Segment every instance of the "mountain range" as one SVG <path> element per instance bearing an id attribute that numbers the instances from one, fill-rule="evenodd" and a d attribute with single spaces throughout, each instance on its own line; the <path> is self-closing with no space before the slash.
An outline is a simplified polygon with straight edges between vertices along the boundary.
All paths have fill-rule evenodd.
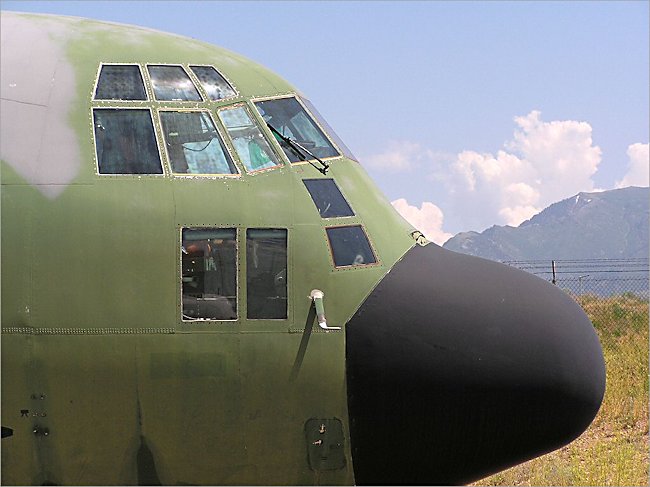
<path id="1" fill-rule="evenodd" d="M 650 187 L 628 187 L 604 192 L 579 193 L 572 197 L 553 204 L 517 227 L 507 226 L 494 226 L 482 232 L 461 232 L 450 239 L 442 246 L 447 249 L 499 261 L 551 259 L 615 259 L 648 258 L 649 248 Z"/>

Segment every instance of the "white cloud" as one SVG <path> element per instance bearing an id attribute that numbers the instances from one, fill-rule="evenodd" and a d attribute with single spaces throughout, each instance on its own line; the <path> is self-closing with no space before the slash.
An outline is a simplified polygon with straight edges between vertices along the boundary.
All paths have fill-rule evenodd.
<path id="1" fill-rule="evenodd" d="M 443 231 L 442 226 L 444 218 L 443 213 L 439 207 L 430 202 L 423 202 L 420 208 L 408 204 L 407 199 L 401 198 L 391 202 L 395 208 L 411 225 L 424 234 L 427 239 L 441 245 L 447 240 L 452 237 L 452 234 Z"/>
<path id="2" fill-rule="evenodd" d="M 364 163 L 387 175 L 387 184 L 399 185 L 393 173 L 408 172 L 402 194 L 427 200 L 436 191 L 438 206 L 425 202 L 420 208 L 409 205 L 404 198 L 392 203 L 404 217 L 436 243 L 443 241 L 450 235 L 442 230 L 442 207 L 446 221 L 445 227 L 454 231 L 467 230 L 481 231 L 494 224 L 518 226 L 551 204 L 581 192 L 593 192 L 606 190 L 595 186 L 593 178 L 601 162 L 602 153 L 600 148 L 594 144 L 591 125 L 585 121 L 566 120 L 544 121 L 540 112 L 534 109 L 526 115 L 515 117 L 512 137 L 497 151 L 489 153 L 466 150 L 453 154 L 438 153 L 411 141 L 390 141 L 386 151 L 364 159 Z M 648 144 L 633 144 L 628 148 L 629 166 L 627 174 L 617 183 L 617 187 L 632 185 L 648 186 L 649 172 Z M 422 177 L 414 178 L 419 172 Z"/>
<path id="3" fill-rule="evenodd" d="M 616 182 L 616 187 L 619 188 L 630 186 L 641 186 L 645 187 L 650 185 L 650 167 L 649 144 L 636 143 L 628 146 L 627 153 L 629 159 L 627 172 L 621 181 Z"/>
<path id="4" fill-rule="evenodd" d="M 568 120 L 543 122 L 539 111 L 532 111 L 528 115 L 515 118 L 516 127 L 511 141 L 495 154 L 482 154 L 472 151 L 464 151 L 458 154 L 450 166 L 451 174 L 446 182 L 448 191 L 455 195 L 455 212 L 458 218 L 466 217 L 475 229 L 480 230 L 492 224 L 505 224 L 517 226 L 552 203 L 580 192 L 594 190 L 593 176 L 601 160 L 601 149 L 593 144 L 591 127 L 588 123 Z"/>
<path id="5" fill-rule="evenodd" d="M 390 172 L 396 172 L 409 170 L 413 167 L 415 160 L 421 157 L 422 149 L 419 144 L 407 141 L 389 141 L 387 150 L 381 153 L 368 156 L 364 159 L 364 163 L 371 167 Z"/>

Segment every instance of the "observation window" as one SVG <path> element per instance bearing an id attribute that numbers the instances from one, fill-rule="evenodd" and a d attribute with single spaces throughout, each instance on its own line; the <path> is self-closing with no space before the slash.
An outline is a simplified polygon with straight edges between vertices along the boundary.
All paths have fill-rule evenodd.
<path id="1" fill-rule="evenodd" d="M 219 111 L 219 116 L 227 130 L 232 140 L 235 149 L 243 165 L 249 172 L 273 167 L 278 165 L 279 161 L 266 140 L 263 136 L 259 128 L 249 115 L 244 106 L 237 106 L 233 108 L 226 108 Z"/>
<path id="2" fill-rule="evenodd" d="M 214 67 L 210 66 L 189 66 L 198 79 L 211 101 L 217 101 L 226 98 L 232 97 L 236 95 L 236 93 L 232 87 Z"/>
<path id="3" fill-rule="evenodd" d="M 159 111 L 167 151 L 173 172 L 183 174 L 236 174 L 237 170 L 220 137 L 208 112 L 191 112 Z"/>
<path id="4" fill-rule="evenodd" d="M 318 126 L 308 114 L 296 98 L 291 97 L 255 102 L 255 105 L 267 124 L 283 136 L 291 139 L 319 158 L 323 158 L 339 156 L 338 152 L 332 145 Z M 277 140 L 291 163 L 313 159 L 309 154 L 304 154 L 296 149 L 276 135 Z"/>
<path id="5" fill-rule="evenodd" d="M 115 109 L 93 108 L 95 141 L 98 165 L 100 174 L 162 174 L 163 172 L 153 127 L 150 111 L 146 109 Z"/>
<path id="6" fill-rule="evenodd" d="M 142 77 L 139 66 L 135 65 L 102 65 L 96 88 L 95 97 L 96 100 L 146 100 L 147 98 Z"/>
<path id="7" fill-rule="evenodd" d="M 345 217 L 354 216 L 354 213 L 340 191 L 338 187 L 333 179 L 304 179 L 303 181 L 315 204 L 322 218 Z"/>
<path id="8" fill-rule="evenodd" d="M 160 101 L 203 101 L 196 88 L 187 74 L 181 66 L 165 65 L 147 65 L 154 92 L 155 98 Z"/>
<path id="9" fill-rule="evenodd" d="M 246 247 L 247 313 L 248 319 L 287 319 L 287 229 L 248 229 Z"/>
<path id="10" fill-rule="evenodd" d="M 366 235 L 364 231 L 360 225 L 351 226 L 333 227 L 326 229 L 333 257 L 335 267 L 355 266 L 368 265 L 376 263 L 376 259 Z"/>
<path id="11" fill-rule="evenodd" d="M 182 320 L 235 320 L 237 316 L 237 259 L 236 228 L 183 228 L 182 233 Z"/>

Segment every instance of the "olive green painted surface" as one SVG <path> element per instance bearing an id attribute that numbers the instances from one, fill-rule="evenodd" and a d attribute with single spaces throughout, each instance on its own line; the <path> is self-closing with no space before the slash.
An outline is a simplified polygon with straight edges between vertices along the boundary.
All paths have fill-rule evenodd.
<path id="1" fill-rule="evenodd" d="M 333 177 L 356 214 L 352 217 L 322 220 L 301 179 L 322 177 L 311 165 L 288 165 L 258 174 L 224 178 L 153 176 L 102 176 L 96 175 L 91 107 L 111 105 L 90 100 L 100 62 L 213 64 L 240 90 L 238 99 L 199 105 L 212 111 L 237 101 L 296 91 L 277 76 L 235 54 L 198 42 L 150 31 L 77 20 L 36 17 L 39 26 L 65 25 L 68 38 L 52 35 L 53 42 L 65 42 L 65 52 L 76 73 L 75 97 L 66 118 L 76 135 L 80 156 L 78 175 L 53 199 L 21 177 L 6 160 L 2 162 L 2 425 L 14 428 L 14 436 L 2 440 L 2 483 L 7 484 L 130 484 L 138 482 L 138 456 L 146 442 L 162 484 L 353 484 L 347 411 L 344 327 L 372 289 L 414 243 L 411 226 L 400 217 L 357 162 L 342 158 L 332 160 L 328 177 Z M 181 322 L 180 230 L 192 226 L 238 228 L 238 320 L 226 322 Z M 288 229 L 288 320 L 246 320 L 246 277 L 245 229 L 254 227 Z M 343 421 L 345 468 L 317 473 L 309 468 L 304 426 L 310 418 L 337 418 Z M 324 227 L 362 223 L 378 259 L 378 265 L 340 269 L 334 268 Z M 328 326 L 343 326 L 342 331 L 326 333 L 308 319 L 311 302 L 308 294 L 313 288 L 323 290 Z M 149 107 L 192 106 L 196 104 L 151 102 L 140 104 Z M 49 164 L 65 166 L 71 162 L 58 159 L 54 150 Z"/>

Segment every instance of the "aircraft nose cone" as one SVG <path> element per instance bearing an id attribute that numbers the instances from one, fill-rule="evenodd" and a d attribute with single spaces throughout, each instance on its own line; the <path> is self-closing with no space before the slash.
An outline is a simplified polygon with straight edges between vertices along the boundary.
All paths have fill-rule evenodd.
<path id="1" fill-rule="evenodd" d="M 581 434 L 594 418 L 602 402 L 605 386 L 605 370 L 601 347 L 592 326 L 582 309 L 569 297 L 553 285 L 527 273 L 497 263 L 452 252 L 433 245 L 412 248 L 385 277 L 346 326 L 348 399 L 355 480 L 357 484 L 464 484 L 565 445 Z"/>

